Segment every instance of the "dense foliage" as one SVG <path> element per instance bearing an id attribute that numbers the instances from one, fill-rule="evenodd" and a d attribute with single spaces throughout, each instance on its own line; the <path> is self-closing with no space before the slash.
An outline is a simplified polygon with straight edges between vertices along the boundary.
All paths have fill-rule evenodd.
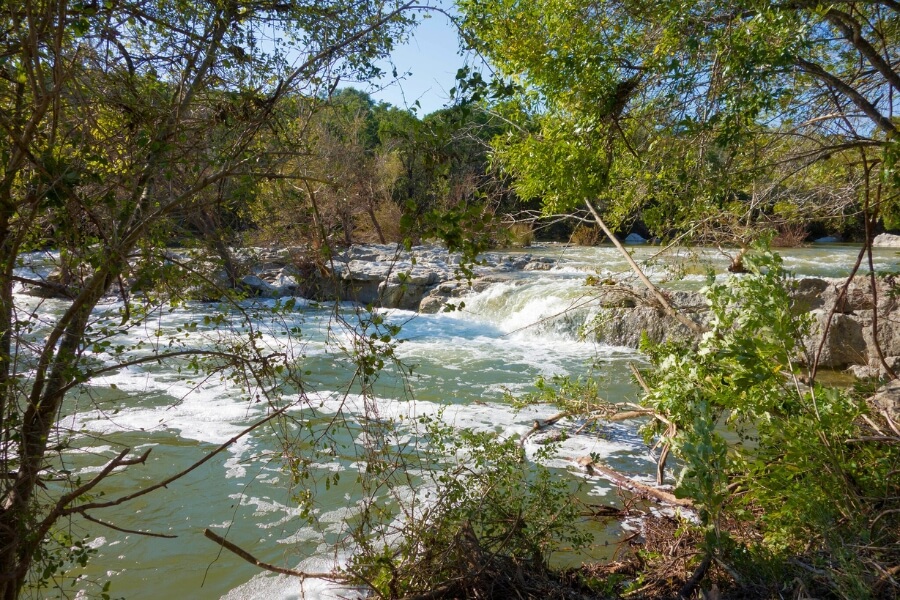
<path id="1" fill-rule="evenodd" d="M 895 473 L 900 460 L 900 448 L 879 433 L 874 423 L 861 417 L 883 418 L 850 390 L 827 387 L 807 379 L 804 365 L 813 364 L 814 357 L 805 355 L 801 335 L 809 326 L 809 314 L 798 310 L 792 298 L 792 280 L 777 256 L 755 255 L 747 259 L 751 274 L 722 283 L 711 280 L 707 292 L 711 308 L 711 327 L 695 349 L 681 345 L 646 347 L 654 366 L 642 404 L 666 418 L 666 425 L 655 419 L 644 428 L 648 437 L 663 436 L 681 462 L 676 492 L 697 501 L 706 535 L 706 551 L 738 566 L 743 576 L 742 585 L 762 596 L 774 595 L 778 587 L 797 574 L 789 561 L 807 560 L 827 578 L 823 588 L 846 598 L 889 597 L 898 590 L 884 574 L 896 564 L 898 543 L 897 501 L 900 489 Z M 727 520 L 752 523 L 762 537 L 758 540 L 731 540 Z"/>
<path id="2" fill-rule="evenodd" d="M 832 231 L 859 231 L 858 211 L 865 203 L 864 186 L 889 185 L 872 196 L 890 227 L 893 223 L 895 143 L 894 100 L 900 80 L 897 71 L 897 6 L 891 2 L 844 2 L 837 4 L 810 2 L 614 2 L 537 0 L 528 2 L 471 0 L 459 3 L 474 44 L 518 90 L 498 108 L 520 127 L 496 142 L 496 160 L 515 177 L 515 189 L 525 198 L 540 197 L 547 212 L 571 211 L 587 200 L 601 204 L 612 224 L 630 226 L 637 218 L 659 237 L 685 234 L 695 239 L 748 241 L 764 228 L 781 229 L 818 220 Z"/>
<path id="3" fill-rule="evenodd" d="M 87 560 L 83 541 L 70 539 L 57 525 L 66 518 L 92 518 L 90 513 L 160 488 L 165 481 L 120 497 L 100 500 L 104 479 L 118 468 L 144 461 L 126 449 L 92 478 L 83 479 L 62 468 L 54 457 L 65 450 L 65 432 L 56 426 L 72 407 L 63 400 L 92 377 L 151 360 L 182 359 L 189 371 L 222 373 L 274 403 L 292 367 L 287 355 L 272 355 L 259 345 L 252 315 L 210 318 L 213 325 L 236 324 L 235 337 L 223 335 L 221 347 L 210 349 L 190 335 L 198 326 L 190 323 L 173 346 L 113 344 L 114 337 L 144 325 L 159 302 L 178 301 L 204 273 L 203 262 L 180 261 L 164 251 L 180 223 L 192 223 L 223 256 L 229 240 L 221 219 L 235 215 L 253 180 L 277 175 L 286 154 L 265 144 L 295 96 L 319 96 L 344 74 L 372 75 L 374 61 L 383 55 L 408 23 L 407 2 L 183 2 L 179 0 L 103 2 L 25 0 L 0 6 L 0 161 L 0 547 L 0 598 L 15 599 L 27 584 L 44 585 L 69 563 Z M 14 287 L 23 284 L 68 300 L 46 320 L 14 300 Z M 52 249 L 50 278 L 19 271 L 29 250 Z M 122 303 L 95 312 L 100 300 L 114 292 Z"/>

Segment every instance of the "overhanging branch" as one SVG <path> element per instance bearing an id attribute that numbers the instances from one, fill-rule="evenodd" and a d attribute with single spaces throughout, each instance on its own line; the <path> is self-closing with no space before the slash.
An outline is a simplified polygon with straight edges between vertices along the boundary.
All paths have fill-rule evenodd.
<path id="1" fill-rule="evenodd" d="M 308 578 L 327 579 L 325 580 L 345 582 L 349 581 L 348 577 L 334 573 L 326 573 L 304 572 L 280 567 L 263 562 L 254 557 L 250 553 L 229 541 L 207 528 L 204 532 L 204 536 L 248 562 L 262 569 L 276 573 L 300 578 L 302 580 Z"/>

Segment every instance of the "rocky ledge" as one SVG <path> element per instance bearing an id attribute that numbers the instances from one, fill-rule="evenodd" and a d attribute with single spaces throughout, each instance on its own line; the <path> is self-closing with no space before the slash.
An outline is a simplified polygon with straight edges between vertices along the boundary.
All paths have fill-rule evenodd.
<path id="1" fill-rule="evenodd" d="M 409 251 L 393 246 L 366 245 L 354 247 L 334 257 L 327 268 L 303 279 L 289 263 L 274 256 L 262 257 L 254 274 L 244 279 L 244 285 L 264 297 L 295 294 L 324 300 L 339 297 L 343 300 L 430 313 L 438 312 L 456 299 L 500 281 L 508 280 L 517 271 L 552 269 L 555 260 L 526 254 L 487 253 L 473 269 L 474 279 L 467 281 L 459 270 L 459 257 L 439 248 L 427 246 L 415 247 Z M 798 279 L 795 293 L 796 307 L 813 315 L 813 328 L 804 342 L 808 355 L 815 356 L 821 344 L 820 366 L 832 369 L 850 369 L 858 378 L 884 375 L 879 347 L 887 366 L 900 372 L 900 313 L 894 279 L 878 279 L 874 298 L 869 279 L 860 277 L 852 282 L 842 300 L 838 302 L 839 291 L 844 283 L 844 279 L 806 278 Z M 656 342 L 689 338 L 692 334 L 686 327 L 665 313 L 649 292 L 642 288 L 622 286 L 595 286 L 599 311 L 594 319 L 596 340 L 610 344 L 637 348 L 643 333 Z M 673 305 L 702 325 L 707 319 L 705 298 L 699 292 L 667 291 Z M 822 331 L 829 332 L 822 344 Z"/>
<path id="2" fill-rule="evenodd" d="M 796 309 L 812 315 L 811 331 L 803 341 L 807 357 L 819 356 L 819 365 L 829 369 L 847 369 L 854 375 L 861 378 L 884 376 L 887 372 L 879 356 L 879 349 L 887 366 L 896 373 L 900 371 L 900 304 L 897 298 L 897 283 L 890 278 L 876 280 L 876 292 L 873 297 L 870 278 L 858 277 L 852 281 L 843 297 L 838 301 L 845 279 L 819 278 L 798 278 L 794 296 Z M 642 333 L 657 342 L 689 339 L 695 334 L 675 319 L 667 315 L 646 290 L 613 287 L 598 290 L 598 298 L 604 309 L 595 329 L 596 340 L 611 344 L 638 347 Z M 700 293 L 674 292 L 669 294 L 671 304 L 698 323 L 705 324 L 709 316 L 705 299 Z"/>
<path id="3" fill-rule="evenodd" d="M 473 290 L 477 291 L 518 271 L 548 270 L 556 263 L 554 259 L 527 254 L 487 253 L 479 257 L 479 264 L 472 266 L 469 278 L 461 268 L 459 256 L 436 246 L 416 246 L 409 250 L 393 245 L 367 245 L 353 247 L 336 255 L 316 268 L 302 273 L 291 259 L 291 250 L 255 251 L 251 263 L 252 274 L 243 278 L 242 283 L 252 293 L 266 297 L 297 295 L 320 300 L 339 300 L 430 313 L 438 312 L 453 300 Z"/>

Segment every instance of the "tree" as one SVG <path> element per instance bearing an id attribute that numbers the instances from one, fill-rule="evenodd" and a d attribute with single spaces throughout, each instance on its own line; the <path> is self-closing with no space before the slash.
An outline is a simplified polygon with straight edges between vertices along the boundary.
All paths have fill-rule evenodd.
<path id="1" fill-rule="evenodd" d="M 547 212 L 571 212 L 584 204 L 604 228 L 643 218 L 667 235 L 719 241 L 726 236 L 744 244 L 773 218 L 810 219 L 810 215 L 859 213 L 869 242 L 880 214 L 890 227 L 897 202 L 895 94 L 898 90 L 898 4 L 894 2 L 654 2 L 462 0 L 460 4 L 474 42 L 517 87 L 503 107 L 509 119 L 521 125 L 516 134 L 496 141 L 497 159 L 514 177 L 519 195 L 540 198 Z M 641 405 L 656 417 L 647 426 L 648 436 L 671 448 L 681 463 L 676 492 L 695 501 L 705 530 L 704 559 L 679 595 L 689 597 L 714 559 L 748 592 L 759 584 L 759 596 L 776 594 L 786 580 L 812 571 L 798 555 L 812 562 L 824 594 L 848 598 L 896 596 L 896 580 L 890 576 L 897 561 L 896 524 L 884 524 L 896 514 L 896 436 L 876 432 L 897 426 L 848 390 L 824 387 L 816 378 L 817 357 L 804 352 L 799 341 L 811 322 L 799 317 L 790 279 L 777 258 L 766 256 L 748 262 L 752 274 L 722 283 L 710 277 L 708 295 L 711 315 L 707 332 L 688 343 L 645 347 L 655 368 L 647 377 L 637 376 L 645 391 Z M 759 538 L 731 539 L 725 517 L 750 528 Z M 877 339 L 879 313 L 873 309 L 873 330 Z M 877 289 L 871 260 L 873 298 Z M 884 371 L 897 378 L 883 359 Z"/>
<path id="2" fill-rule="evenodd" d="M 89 513 L 159 488 L 164 482 L 109 501 L 90 501 L 113 470 L 146 459 L 124 451 L 88 482 L 54 468 L 55 424 L 63 414 L 66 395 L 97 374 L 148 361 L 193 357 L 192 368 L 242 374 L 262 390 L 277 390 L 278 374 L 290 369 L 285 356 L 267 355 L 254 341 L 254 330 L 226 348 L 208 350 L 187 344 L 140 355 L 111 347 L 109 337 L 141 323 L 156 302 L 165 300 L 150 284 L 175 280 L 197 270 L 162 251 L 178 216 L 209 209 L 208 203 L 241 179 L 277 176 L 280 155 L 268 152 L 261 139 L 276 130 L 280 112 L 290 98 L 328 88 L 343 72 L 372 73 L 372 60 L 382 56 L 409 20 L 403 15 L 413 4 L 391 1 L 244 2 L 240 0 L 200 3 L 179 0 L 108 2 L 26 0 L 2 4 L 0 19 L 3 35 L 0 50 L 0 158 L 0 501 L 0 599 L 17 598 L 36 566 L 52 568 L 79 556 L 68 547 L 53 547 L 50 534 L 60 518 L 92 518 Z M 64 310 L 51 323 L 39 323 L 17 302 L 17 285 L 69 298 Z M 56 275 L 45 279 L 21 269 L 34 249 L 58 249 Z M 103 297 L 115 293 L 122 297 L 122 309 L 99 314 L 95 309 Z M 108 361 L 100 365 L 87 351 L 105 353 Z"/>
<path id="3" fill-rule="evenodd" d="M 892 2 L 764 2 L 712 3 L 676 0 L 669 2 L 561 2 L 550 0 L 523 2 L 464 0 L 459 3 L 473 42 L 519 89 L 506 115 L 523 126 L 517 135 L 497 141 L 497 159 L 516 179 L 516 189 L 523 198 L 542 197 L 546 212 L 571 211 L 587 201 L 598 202 L 614 227 L 643 216 L 660 235 L 692 234 L 700 223 L 723 227 L 738 239 L 769 216 L 792 187 L 808 198 L 809 183 L 802 181 L 816 165 L 829 165 L 816 174 L 823 188 L 853 186 L 856 203 L 873 166 L 881 177 L 871 178 L 872 187 L 893 181 L 895 158 L 894 94 L 900 81 L 896 67 L 898 6 Z M 834 205 L 846 204 L 847 194 L 835 199 L 824 193 L 815 198 L 819 214 L 834 215 Z M 895 194 L 885 189 L 877 201 L 886 217 L 892 212 Z"/>

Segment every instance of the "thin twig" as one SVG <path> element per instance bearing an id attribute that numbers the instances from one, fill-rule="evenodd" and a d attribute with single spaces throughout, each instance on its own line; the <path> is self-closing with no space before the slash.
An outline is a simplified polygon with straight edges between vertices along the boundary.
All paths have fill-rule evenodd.
<path id="1" fill-rule="evenodd" d="M 152 537 L 171 539 L 177 538 L 177 535 L 167 534 L 163 534 L 124 528 L 117 526 L 105 521 L 93 517 L 83 512 L 81 516 L 87 520 L 103 526 L 120 532 L 145 536 Z"/>

